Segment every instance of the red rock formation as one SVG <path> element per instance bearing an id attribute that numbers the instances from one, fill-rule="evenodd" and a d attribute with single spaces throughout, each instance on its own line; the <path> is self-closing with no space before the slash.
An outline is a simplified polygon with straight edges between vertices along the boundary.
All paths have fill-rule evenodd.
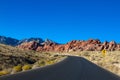
<path id="1" fill-rule="evenodd" d="M 42 44 L 44 45 L 40 45 L 38 42 L 32 41 L 33 42 L 24 43 L 18 46 L 20 48 L 30 50 L 28 49 L 33 50 L 44 52 L 42 51 L 51 52 L 63 52 L 78 51 L 84 51 L 82 50 L 89 51 L 100 51 L 104 49 L 111 51 L 116 50 L 120 50 L 120 44 L 116 44 L 114 41 L 108 42 L 106 41 L 102 43 L 98 40 L 95 40 L 91 39 L 87 41 L 74 40 L 70 42 L 69 42 L 66 44 L 58 44 L 48 41 L 44 43 Z"/>
<path id="2" fill-rule="evenodd" d="M 115 50 L 116 46 L 117 46 L 115 42 L 113 41 L 112 40 L 109 44 L 109 46 L 108 50 L 112 51 Z"/>
<path id="3" fill-rule="evenodd" d="M 30 50 L 28 49 L 32 50 L 36 50 L 38 47 L 39 45 L 40 44 L 34 41 L 30 41 L 32 42 L 27 42 L 20 44 L 22 45 L 17 46 L 22 49 L 25 49 Z"/>

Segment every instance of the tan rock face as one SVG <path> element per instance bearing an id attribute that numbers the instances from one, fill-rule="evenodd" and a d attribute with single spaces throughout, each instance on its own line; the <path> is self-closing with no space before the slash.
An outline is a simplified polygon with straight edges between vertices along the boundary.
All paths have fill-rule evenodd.
<path id="1" fill-rule="evenodd" d="M 57 44 L 49 42 L 45 42 L 45 43 L 41 45 L 37 42 L 34 41 L 30 42 L 24 43 L 18 46 L 18 47 L 22 49 L 33 50 L 43 52 L 43 51 L 50 52 L 63 52 L 78 51 L 85 51 L 83 50 L 88 51 L 100 51 L 104 49 L 108 50 L 109 51 L 120 50 L 120 44 L 116 44 L 114 41 L 108 42 L 106 41 L 102 43 L 101 44 L 100 40 L 96 40 L 90 39 L 91 40 L 84 41 L 78 40 L 74 40 L 65 44 Z"/>

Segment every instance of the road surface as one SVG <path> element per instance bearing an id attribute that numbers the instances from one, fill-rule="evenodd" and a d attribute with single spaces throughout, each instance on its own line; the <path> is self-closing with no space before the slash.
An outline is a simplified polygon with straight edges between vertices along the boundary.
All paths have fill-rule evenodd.
<path id="1" fill-rule="evenodd" d="M 48 66 L 41 68 L 36 69 L 23 72 L 17 73 L 17 74 L 2 76 L 1 75 L 0 80 L 120 80 L 120 77 L 108 71 L 107 71 L 85 59 L 80 57 L 70 56 L 69 57 L 62 61 L 56 64 Z"/>

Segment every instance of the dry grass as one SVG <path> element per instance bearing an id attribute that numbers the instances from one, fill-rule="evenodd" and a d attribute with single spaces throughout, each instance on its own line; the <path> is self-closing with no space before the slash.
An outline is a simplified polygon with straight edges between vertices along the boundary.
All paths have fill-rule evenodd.
<path id="1" fill-rule="evenodd" d="M 46 53 L 46 52 L 43 53 L 30 50 L 22 50 L 15 47 L 3 45 L 4 44 L 0 44 L 0 75 L 13 74 L 14 74 L 18 72 L 27 70 L 36 68 L 44 66 L 53 64 L 61 60 L 64 56 L 57 55 L 57 56 L 50 53 Z"/>

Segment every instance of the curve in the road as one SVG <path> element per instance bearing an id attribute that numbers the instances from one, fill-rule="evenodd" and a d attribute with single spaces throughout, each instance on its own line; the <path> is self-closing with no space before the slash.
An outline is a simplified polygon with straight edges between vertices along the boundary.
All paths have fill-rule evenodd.
<path id="1" fill-rule="evenodd" d="M 4 76 L 0 77 L 0 80 L 120 80 L 120 77 L 96 65 L 85 59 L 80 57 L 70 56 L 69 57 L 62 61 L 56 64 L 48 66 L 45 67 L 32 70 L 18 73 L 17 74 L 9 75 Z"/>

